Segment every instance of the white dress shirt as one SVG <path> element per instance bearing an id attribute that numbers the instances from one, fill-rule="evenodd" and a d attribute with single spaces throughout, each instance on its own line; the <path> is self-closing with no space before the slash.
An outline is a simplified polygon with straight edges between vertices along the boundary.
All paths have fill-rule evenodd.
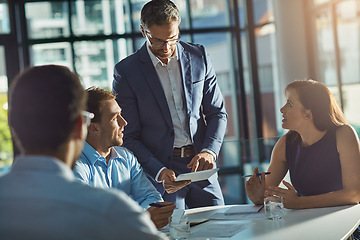
<path id="1" fill-rule="evenodd" d="M 190 137 L 189 131 L 186 126 L 186 111 L 183 94 L 184 96 L 183 84 L 181 74 L 180 67 L 178 59 L 177 50 L 174 51 L 174 55 L 168 59 L 168 63 L 166 65 L 158 59 L 151 51 L 147 44 L 147 49 L 151 59 L 159 78 L 164 91 L 169 108 L 174 129 L 174 147 L 178 148 L 184 146 L 193 144 Z"/>

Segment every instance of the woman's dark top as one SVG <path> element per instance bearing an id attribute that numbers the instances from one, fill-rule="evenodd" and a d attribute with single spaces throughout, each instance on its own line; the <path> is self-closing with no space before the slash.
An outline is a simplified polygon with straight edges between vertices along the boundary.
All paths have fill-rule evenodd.
<path id="1" fill-rule="evenodd" d="M 336 128 L 330 130 L 317 142 L 310 146 L 304 147 L 300 146 L 301 138 L 292 143 L 287 138 L 286 143 L 286 158 L 290 174 L 291 181 L 299 196 L 306 196 L 324 194 L 333 191 L 340 190 L 343 188 L 341 166 L 338 151 L 337 153 L 336 136 Z"/>

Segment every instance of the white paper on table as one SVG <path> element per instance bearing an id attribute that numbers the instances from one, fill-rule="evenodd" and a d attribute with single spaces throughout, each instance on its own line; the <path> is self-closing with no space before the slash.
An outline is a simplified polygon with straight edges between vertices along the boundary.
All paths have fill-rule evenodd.
<path id="1" fill-rule="evenodd" d="M 237 214 L 254 213 L 258 213 L 258 212 L 262 207 L 263 206 L 249 205 L 239 205 L 230 208 L 226 211 L 225 212 L 226 215 Z"/>
<path id="2" fill-rule="evenodd" d="M 212 169 L 195 172 L 181 174 L 177 176 L 178 177 L 174 180 L 176 181 L 191 180 L 191 182 L 195 182 L 205 180 L 207 179 L 219 170 L 219 168 L 214 168 L 216 169 Z"/>
<path id="3" fill-rule="evenodd" d="M 262 219 L 266 219 L 265 213 L 263 210 L 262 212 L 254 214 L 252 213 L 234 214 L 215 213 L 209 217 L 209 220 L 245 220 Z"/>
<path id="4" fill-rule="evenodd" d="M 254 223 L 239 223 L 233 222 L 235 223 L 223 222 L 208 222 L 210 223 L 205 226 L 205 225 L 201 228 L 192 233 L 191 234 L 191 238 L 201 237 L 222 238 L 229 238 L 253 224 Z"/>

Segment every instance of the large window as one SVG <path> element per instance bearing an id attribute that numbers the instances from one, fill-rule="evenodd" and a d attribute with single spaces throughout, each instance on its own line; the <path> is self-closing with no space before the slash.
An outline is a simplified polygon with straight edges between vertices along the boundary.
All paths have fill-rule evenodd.
<path id="1" fill-rule="evenodd" d="M 8 8 L 7 1 L 0 1 L 0 34 L 5 34 L 10 32 L 10 22 Z"/>
<path id="2" fill-rule="evenodd" d="M 0 46 L 0 176 L 8 170 L 8 166 L 11 164 L 13 156 L 13 152 L 11 136 L 7 121 L 8 99 L 7 100 L 8 85 L 8 81 L 6 73 L 5 56 L 5 51 L 4 46 Z"/>
<path id="3" fill-rule="evenodd" d="M 5 174 L 8 170 L 13 158 L 13 148 L 12 141 L 7 119 L 8 113 L 8 95 L 7 97 L 8 89 L 8 81 L 6 63 L 5 48 L 5 44 L 4 46 L 0 40 L 0 175 Z M 9 7 L 7 1 L 0 1 L 0 35 L 7 39 L 8 35 L 11 31 L 10 28 L 10 24 Z"/>
<path id="4" fill-rule="evenodd" d="M 360 10 L 360 2 L 357 0 L 329 1 L 320 1 L 324 4 L 318 4 L 318 0 L 314 2 L 313 8 L 315 19 L 314 19 L 316 31 L 316 46 L 317 52 L 318 76 L 319 80 L 325 83 L 329 88 L 336 98 L 337 102 L 341 105 L 346 118 L 353 127 L 360 133 L 360 113 L 358 109 L 358 102 L 360 102 L 360 97 L 359 93 L 360 89 L 360 18 L 359 14 Z"/>

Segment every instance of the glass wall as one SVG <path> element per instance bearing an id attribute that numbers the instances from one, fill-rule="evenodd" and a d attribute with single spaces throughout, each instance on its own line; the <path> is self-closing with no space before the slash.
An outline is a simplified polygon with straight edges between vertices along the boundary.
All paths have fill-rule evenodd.
<path id="1" fill-rule="evenodd" d="M 315 19 L 316 35 L 317 43 L 316 47 L 317 51 L 317 62 L 319 79 L 327 85 L 336 98 L 337 102 L 342 106 L 346 118 L 353 127 L 360 133 L 360 114 L 358 108 L 360 85 L 360 14 L 360 2 L 357 0 L 330 1 L 324 6 L 318 7 L 314 5 L 313 8 Z"/>
<path id="2" fill-rule="evenodd" d="M 254 15 L 254 21 L 256 25 L 255 32 L 255 37 L 257 60 L 257 71 L 258 75 L 261 109 L 261 113 L 262 139 L 258 139 L 257 144 L 253 144 L 258 148 L 255 148 L 259 155 L 259 162 L 262 163 L 264 170 L 267 170 L 268 163 L 270 162 L 271 151 L 276 142 L 279 130 L 277 127 L 275 115 L 280 113 L 279 109 L 275 109 L 275 86 L 280 86 L 274 81 L 279 81 L 276 77 L 277 66 L 276 64 L 277 60 L 276 31 L 273 12 L 272 1 L 266 0 L 256 0 L 253 7 Z"/>
<path id="3" fill-rule="evenodd" d="M 342 84 L 343 104 L 343 108 L 346 118 L 353 127 L 360 133 L 360 113 L 358 104 L 360 101 L 360 47 L 360 2 L 357 0 L 348 0 L 340 3 L 336 6 L 337 22 L 337 28 L 338 46 L 340 50 L 340 71 Z"/>
<path id="4" fill-rule="evenodd" d="M 3 1 L 1 2 L 0 3 L 0 34 L 6 34 L 10 32 L 10 21 L 9 17 L 8 6 L 7 1 Z"/>
<path id="5" fill-rule="evenodd" d="M 9 167 L 7 167 L 11 164 L 13 157 L 13 152 L 11 136 L 7 120 L 8 100 L 7 96 L 8 88 L 8 81 L 6 72 L 5 57 L 5 47 L 0 45 L 0 175 L 1 175 L 8 171 Z"/>
<path id="6" fill-rule="evenodd" d="M 332 87 L 337 86 L 336 66 L 335 57 L 335 53 L 334 34 L 332 26 L 332 21 L 331 16 L 329 12 L 324 11 L 318 13 L 316 17 L 316 29 L 317 37 L 318 61 L 320 78 L 328 87 Z"/>
<path id="7" fill-rule="evenodd" d="M 7 114 L 8 108 L 8 80 L 6 68 L 5 44 L 4 46 L 0 40 L 0 176 L 4 174 L 8 171 L 13 158 L 13 148 L 12 141 L 7 119 L 8 113 Z M 10 21 L 8 1 L 0 1 L 0 36 L 5 36 L 5 39 L 11 31 L 10 26 Z"/>
<path id="8" fill-rule="evenodd" d="M 280 80 L 276 78 L 277 62 L 276 29 L 273 16 L 272 1 L 266 0 L 252 0 L 252 12 L 249 13 L 250 10 L 248 5 L 246 13 L 254 25 L 253 32 L 245 31 L 240 33 L 241 40 L 243 69 L 245 87 L 246 101 L 249 135 L 249 139 L 242 139 L 240 142 L 240 148 L 242 151 L 242 165 L 244 174 L 253 174 L 253 167 L 259 167 L 259 170 L 267 170 L 269 163 L 272 149 L 278 138 L 279 129 L 277 129 L 276 116 L 279 112 L 279 109 L 275 109 L 275 86 L 280 86 L 275 82 Z M 248 39 L 252 37 L 248 34 L 253 34 L 254 43 L 252 47 Z M 256 55 L 255 62 L 249 57 L 254 51 Z M 256 75 L 251 72 L 254 64 L 256 65 Z M 260 116 L 261 121 L 257 121 Z"/>
<path id="9" fill-rule="evenodd" d="M 38 44 L 34 44 L 30 46 L 30 58 L 32 65 L 41 65 L 47 63 L 52 63 L 66 66 L 75 71 L 80 75 L 85 87 L 93 86 L 93 85 L 110 90 L 112 81 L 113 68 L 116 62 L 125 57 L 133 51 L 131 40 L 123 39 L 114 40 L 112 39 L 106 39 L 106 35 L 118 33 L 123 34 L 127 32 L 131 32 L 131 22 L 129 16 L 129 5 L 127 1 L 115 0 L 117 1 L 100 1 L 92 1 L 52 2 L 48 1 L 40 2 L 30 2 L 25 4 L 25 12 L 27 23 L 27 31 L 29 39 L 34 40 L 31 42 L 43 42 Z M 93 41 L 88 40 L 76 41 L 70 41 L 70 39 L 81 38 L 85 36 L 99 36 Z M 138 6 L 140 2 L 135 2 L 134 7 Z M 69 40 L 64 42 L 64 38 Z"/>

